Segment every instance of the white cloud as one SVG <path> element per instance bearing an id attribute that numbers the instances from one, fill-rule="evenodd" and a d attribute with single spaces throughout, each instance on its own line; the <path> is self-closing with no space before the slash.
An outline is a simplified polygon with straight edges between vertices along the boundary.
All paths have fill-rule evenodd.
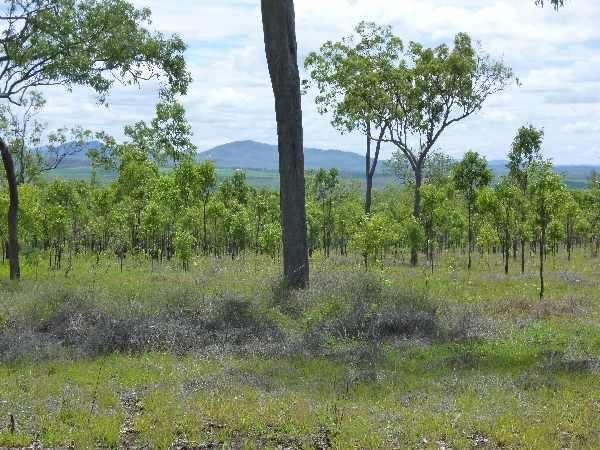
<path id="1" fill-rule="evenodd" d="M 504 158 L 518 126 L 529 122 L 546 130 L 545 153 L 559 163 L 600 162 L 600 152 L 596 144 L 600 125 L 600 2 L 571 2 L 558 13 L 549 8 L 536 8 L 531 0 L 402 0 L 296 0 L 297 26 L 300 57 L 317 48 L 327 40 L 336 40 L 349 33 L 359 20 L 371 20 L 392 25 L 396 33 L 405 40 L 418 40 L 430 45 L 449 42 L 456 32 L 467 31 L 495 58 L 503 58 L 515 71 L 523 83 L 491 99 L 481 113 L 446 134 L 440 143 L 442 149 L 456 156 L 470 148 L 483 152 L 491 159 Z M 236 139 L 251 139 L 276 142 L 272 94 L 264 55 L 259 5 L 256 0 L 133 0 L 137 6 L 149 6 L 153 12 L 153 26 L 167 33 L 178 33 L 189 43 L 188 64 L 195 80 L 185 101 L 197 144 L 202 149 Z M 157 97 L 156 86 L 147 84 L 140 90 L 133 88 L 118 88 L 112 93 L 110 109 L 97 106 L 93 94 L 85 89 L 77 89 L 71 94 L 53 88 L 47 91 L 49 99 L 46 119 L 53 126 L 79 124 L 94 128 L 104 128 L 117 135 L 126 123 L 151 117 Z M 354 135 L 342 136 L 329 125 L 329 118 L 318 115 L 311 96 L 303 98 L 305 138 L 306 145 L 360 151 L 364 146 L 363 137 Z"/>

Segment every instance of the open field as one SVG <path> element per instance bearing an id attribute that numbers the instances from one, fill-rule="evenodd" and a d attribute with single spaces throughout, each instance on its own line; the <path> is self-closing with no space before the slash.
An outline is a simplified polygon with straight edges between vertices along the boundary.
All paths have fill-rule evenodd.
<path id="1" fill-rule="evenodd" d="M 579 250 L 572 262 L 548 256 L 547 299 L 537 300 L 536 266 L 532 258 L 525 274 L 497 275 L 503 271 L 496 257 L 480 257 L 470 275 L 461 256 L 444 255 L 432 275 L 425 266 L 414 269 L 392 261 L 364 275 L 359 260 L 349 257 L 313 258 L 313 280 L 310 290 L 288 297 L 277 288 L 278 263 L 256 256 L 236 260 L 195 258 L 189 273 L 179 271 L 176 264 L 151 267 L 147 261 L 128 260 L 121 274 L 117 262 L 79 260 L 71 272 L 41 270 L 37 276 L 27 266 L 20 286 L 0 283 L 0 447 L 20 447 L 36 443 L 61 448 L 592 448 L 600 447 L 600 297 L 600 261 Z"/>

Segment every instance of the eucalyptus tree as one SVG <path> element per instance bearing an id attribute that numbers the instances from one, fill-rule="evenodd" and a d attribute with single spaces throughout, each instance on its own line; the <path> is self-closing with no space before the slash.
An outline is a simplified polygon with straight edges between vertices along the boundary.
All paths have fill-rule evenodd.
<path id="1" fill-rule="evenodd" d="M 343 133 L 348 132 L 359 131 L 366 136 L 365 172 L 366 180 L 365 211 L 368 215 L 371 211 L 373 179 L 378 163 L 382 143 L 388 126 L 384 109 L 385 100 L 384 80 L 398 63 L 402 55 L 403 45 L 401 39 L 393 35 L 391 27 L 378 25 L 370 22 L 360 22 L 355 29 L 355 35 L 348 36 L 337 42 L 327 41 L 318 52 L 311 52 L 305 60 L 305 68 L 310 70 L 310 80 L 304 80 L 305 87 L 316 86 L 318 93 L 315 99 L 320 113 L 325 114 L 332 112 L 332 125 Z M 372 145 L 375 141 L 375 149 L 372 155 Z"/>
<path id="2" fill-rule="evenodd" d="M 291 289 L 307 287 L 309 280 L 309 269 L 305 196 L 304 161 L 301 95 L 301 86 L 297 60 L 297 47 L 295 25 L 294 0 L 261 0 L 261 6 L 265 49 L 274 96 L 278 138 L 280 189 L 280 209 L 283 243 L 283 272 L 288 285 Z"/>
<path id="3" fill-rule="evenodd" d="M 389 219 L 385 214 L 379 213 L 364 215 L 356 231 L 351 238 L 351 245 L 358 250 L 362 254 L 365 271 L 369 269 L 369 262 L 377 257 L 378 255 L 392 239 L 392 233 L 393 227 Z"/>
<path id="4" fill-rule="evenodd" d="M 182 268 L 185 272 L 189 271 L 189 264 L 191 259 L 193 255 L 193 248 L 195 244 L 195 239 L 193 235 L 190 231 L 183 229 L 176 231 L 174 241 L 175 253 L 177 257 L 181 262 Z"/>
<path id="5" fill-rule="evenodd" d="M 453 49 L 444 44 L 434 48 L 426 48 L 417 42 L 411 42 L 406 53 L 406 60 L 401 63 L 386 81 L 386 90 L 389 95 L 387 101 L 389 128 L 386 140 L 394 144 L 397 148 L 408 160 L 414 175 L 414 216 L 419 219 L 421 212 L 421 189 L 425 164 L 431 152 L 442 135 L 448 128 L 479 111 L 489 97 L 503 90 L 513 78 L 512 70 L 500 62 L 494 61 L 487 55 L 475 48 L 467 34 L 462 33 L 456 35 Z M 411 253 L 411 263 L 416 266 L 418 258 L 417 249 L 412 248 Z"/>
<path id="6" fill-rule="evenodd" d="M 573 193 L 569 191 L 566 192 L 564 210 L 565 211 L 564 218 L 565 244 L 566 242 L 567 255 L 568 261 L 571 261 L 573 244 L 576 232 L 578 231 L 578 224 L 582 217 L 581 207 L 577 202 Z"/>
<path id="7" fill-rule="evenodd" d="M 431 264 L 432 272 L 434 267 L 434 252 L 437 240 L 436 237 L 445 217 L 449 214 L 447 208 L 449 206 L 446 186 L 430 183 L 422 185 L 422 210 L 421 221 L 425 235 L 426 243 L 425 253 Z"/>
<path id="8" fill-rule="evenodd" d="M 541 150 L 543 141 L 544 131 L 529 125 L 519 128 L 512 144 L 511 150 L 508 155 L 509 162 L 507 166 L 509 170 L 510 175 L 520 189 L 524 198 L 526 198 L 529 182 L 529 166 L 542 160 Z M 523 274 L 525 270 L 525 246 L 529 234 L 522 232 L 519 237 L 521 249 L 521 270 Z M 528 209 L 526 202 L 521 202 L 521 223 L 526 224 Z"/>
<path id="9" fill-rule="evenodd" d="M 553 169 L 552 163 L 548 161 L 541 160 L 533 162 L 527 169 L 528 175 L 528 188 L 527 192 L 535 218 L 535 223 L 539 230 L 539 269 L 540 283 L 539 296 L 541 300 L 544 296 L 544 265 L 546 252 L 547 236 L 547 230 L 550 223 L 558 219 L 564 207 L 566 196 L 566 189 L 561 177 Z"/>
<path id="10" fill-rule="evenodd" d="M 517 232 L 518 228 L 523 199 L 521 192 L 510 178 L 503 177 L 500 181 L 494 188 L 488 187 L 479 191 L 477 200 L 479 209 L 489 217 L 496 228 L 503 256 L 504 270 L 505 274 L 509 273 L 510 250 L 513 237 Z"/>
<path id="11" fill-rule="evenodd" d="M 198 168 L 198 187 L 202 204 L 203 240 L 202 238 L 203 250 L 206 254 L 208 247 L 208 240 L 207 235 L 208 231 L 207 218 L 207 209 L 213 189 L 216 187 L 217 181 L 216 169 L 214 163 L 210 161 L 203 161 Z"/>
<path id="12" fill-rule="evenodd" d="M 151 14 L 148 8 L 138 9 L 126 0 L 6 0 L 0 10 L 1 35 L 0 58 L 0 98 L 18 105 L 22 104 L 29 90 L 45 86 L 60 85 L 70 90 L 75 86 L 86 86 L 95 91 L 101 102 L 105 102 L 108 94 L 116 82 L 128 85 L 136 85 L 147 79 L 159 79 L 174 93 L 185 93 L 190 80 L 184 58 L 185 43 L 177 36 L 168 38 L 160 33 L 147 30 Z M 10 204 L 8 218 L 11 278 L 19 278 L 18 249 L 18 194 L 14 163 L 7 145 L 1 140 L 0 148 L 9 186 Z"/>
<path id="13" fill-rule="evenodd" d="M 16 280 L 20 279 L 20 271 L 18 235 L 18 213 L 19 205 L 17 179 L 16 179 L 14 162 L 11 152 L 2 138 L 0 138 L 0 153 L 2 157 L 3 163 L 6 173 L 6 180 L 8 187 L 8 196 L 7 215 L 7 253 L 9 261 L 9 274 L 11 280 Z"/>
<path id="14" fill-rule="evenodd" d="M 276 258 L 280 250 L 281 244 L 281 227 L 279 223 L 270 222 L 265 225 L 262 229 L 260 233 L 259 239 L 259 243 L 261 250 L 270 256 L 274 259 Z"/>
<path id="15" fill-rule="evenodd" d="M 468 269 L 470 270 L 472 266 L 472 252 L 474 245 L 473 218 L 476 209 L 477 191 L 480 189 L 489 185 L 492 179 L 492 173 L 488 166 L 485 158 L 481 156 L 476 152 L 468 151 L 460 162 L 456 163 L 453 169 L 453 180 L 459 192 L 461 192 L 465 200 L 467 208 L 468 228 Z"/>
<path id="16" fill-rule="evenodd" d="M 340 183 L 337 169 L 333 168 L 328 171 L 321 168 L 316 172 L 312 182 L 312 192 L 316 200 L 321 206 L 320 216 L 321 220 L 322 240 L 323 248 L 327 257 L 330 255 L 333 234 L 335 225 L 335 215 L 334 206 L 340 195 Z"/>

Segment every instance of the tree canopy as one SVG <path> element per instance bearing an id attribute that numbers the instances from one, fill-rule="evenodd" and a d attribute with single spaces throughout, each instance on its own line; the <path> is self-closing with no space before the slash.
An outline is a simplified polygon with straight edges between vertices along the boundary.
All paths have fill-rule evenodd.
<path id="1" fill-rule="evenodd" d="M 0 53 L 0 97 L 17 104 L 22 103 L 28 90 L 40 86 L 60 85 L 70 89 L 75 85 L 93 88 L 102 102 L 116 81 L 125 84 L 137 84 L 144 80 L 161 79 L 173 92 L 185 93 L 190 80 L 183 54 L 186 45 L 178 36 L 166 37 L 161 33 L 148 30 L 151 12 L 148 8 L 138 9 L 126 0 L 7 0 L 1 9 L 0 22 L 2 26 Z"/>

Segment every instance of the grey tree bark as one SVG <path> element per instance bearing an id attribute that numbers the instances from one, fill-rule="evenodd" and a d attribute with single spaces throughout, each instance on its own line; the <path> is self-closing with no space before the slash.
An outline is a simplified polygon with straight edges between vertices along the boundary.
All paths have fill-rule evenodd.
<path id="1" fill-rule="evenodd" d="M 415 169 L 415 180 L 414 207 L 413 214 L 416 219 L 420 221 L 421 215 L 421 189 L 423 178 L 423 164 L 420 160 L 418 165 Z M 418 250 L 417 246 L 413 243 L 411 247 L 411 265 L 415 268 L 418 264 Z"/>
<path id="2" fill-rule="evenodd" d="M 366 164 L 366 182 L 365 205 L 365 213 L 370 215 L 372 204 L 373 181 L 376 170 L 378 164 L 381 147 L 387 127 L 383 127 L 380 132 L 378 140 L 371 137 L 371 124 L 367 122 L 367 139 L 366 156 L 365 160 Z M 374 140 L 376 140 L 376 146 L 373 158 L 371 156 L 371 145 Z"/>
<path id="3" fill-rule="evenodd" d="M 3 139 L 0 139 L 0 150 L 7 180 L 9 195 L 9 205 L 7 218 L 8 230 L 8 250 L 10 277 L 11 281 L 20 279 L 20 270 L 18 240 L 18 208 L 19 204 L 18 195 L 17 182 L 14 164 L 11 152 Z"/>
<path id="4" fill-rule="evenodd" d="M 294 0 L 261 0 L 261 4 L 265 49 L 275 100 L 275 105 L 278 137 L 281 220 L 283 239 L 283 257 L 284 273 L 288 286 L 293 289 L 307 287 L 309 280 L 309 269 L 306 216 L 302 117 L 300 80 L 297 62 L 297 46 L 295 28 Z"/>

